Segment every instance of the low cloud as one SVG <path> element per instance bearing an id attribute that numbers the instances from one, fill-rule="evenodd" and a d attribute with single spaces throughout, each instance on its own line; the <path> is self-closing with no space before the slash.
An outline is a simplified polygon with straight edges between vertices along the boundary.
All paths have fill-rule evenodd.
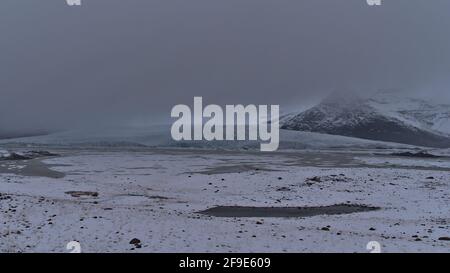
<path id="1" fill-rule="evenodd" d="M 0 2 L 0 32 L 2 36 L 0 62 L 0 130 L 55 129 L 103 123 L 125 123 L 135 120 L 147 120 L 155 122 L 169 118 L 171 106 L 181 103 L 191 103 L 193 96 L 204 96 L 205 103 L 228 104 L 279 104 L 289 106 L 300 105 L 332 90 L 350 88 L 365 93 L 381 88 L 396 88 L 442 101 L 449 101 L 450 38 L 448 34 L 450 2 L 446 0 L 427 1 L 413 0 L 384 1 L 382 6 L 370 7 L 363 1 L 305 0 L 299 1 L 277 0 L 189 0 L 148 1 L 132 0 L 84 0 L 82 7 L 68 7 L 63 1 L 5 0 Z"/>

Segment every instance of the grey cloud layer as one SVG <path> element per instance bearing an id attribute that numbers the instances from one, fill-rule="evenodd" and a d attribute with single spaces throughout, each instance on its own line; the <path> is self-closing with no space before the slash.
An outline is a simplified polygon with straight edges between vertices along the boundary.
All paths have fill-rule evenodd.
<path id="1" fill-rule="evenodd" d="M 448 100 L 450 61 L 450 0 L 385 0 L 381 7 L 368 7 L 364 0 L 290 0 L 83 0 L 82 7 L 68 7 L 63 0 L 44 1 L 26 0 L 2 0 L 0 6 L 0 129 L 17 128 L 56 128 L 78 124 L 105 122 L 122 122 L 134 117 L 149 118 L 168 117 L 172 106 L 179 103 L 191 103 L 194 95 L 203 96 L 206 103 L 300 104 L 319 93 L 344 86 L 364 92 L 378 88 L 403 88 L 411 92 L 425 92 L 430 95 Z"/>

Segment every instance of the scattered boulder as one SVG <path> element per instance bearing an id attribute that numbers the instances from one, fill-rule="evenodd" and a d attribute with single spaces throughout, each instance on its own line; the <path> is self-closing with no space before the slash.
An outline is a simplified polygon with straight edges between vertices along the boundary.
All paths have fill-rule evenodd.
<path id="1" fill-rule="evenodd" d="M 309 181 L 317 182 L 321 182 L 321 178 L 319 176 L 315 176 L 311 178 L 306 179 Z"/>
<path id="2" fill-rule="evenodd" d="M 19 153 L 13 153 L 15 152 L 11 153 L 2 157 L 1 156 L 1 160 L 8 160 L 12 161 L 19 160 L 28 160 L 33 158 L 29 156 Z"/>
<path id="3" fill-rule="evenodd" d="M 130 240 L 129 244 L 131 244 L 135 246 L 136 248 L 140 248 L 142 247 L 141 242 L 139 239 L 135 238 L 131 239 L 133 240 Z"/>
<path id="4" fill-rule="evenodd" d="M 391 153 L 391 155 L 396 156 L 410 157 L 427 158 L 439 158 L 440 156 L 435 155 L 428 153 L 425 151 L 421 151 L 416 153 L 410 152 L 405 152 Z"/>
<path id="5" fill-rule="evenodd" d="M 27 152 L 17 152 L 5 153 L 7 152 L 0 153 L 0 160 L 7 160 L 11 161 L 22 160 L 28 160 L 41 157 L 51 157 L 60 156 L 57 154 L 46 151 L 29 151 Z"/>
<path id="6" fill-rule="evenodd" d="M 60 156 L 59 154 L 48 152 L 50 151 L 31 151 L 28 153 L 35 155 L 37 156 L 35 157 L 55 157 Z"/>
<path id="7" fill-rule="evenodd" d="M 82 196 L 91 197 L 98 197 L 98 192 L 82 191 L 69 191 L 64 193 L 71 195 L 73 197 L 84 197 Z"/>
<path id="8" fill-rule="evenodd" d="M 291 189 L 287 187 L 280 187 L 275 190 L 277 191 L 291 191 Z"/>
<path id="9" fill-rule="evenodd" d="M 307 180 L 305 181 L 308 186 L 310 186 L 317 182 L 321 182 L 322 181 L 320 177 L 319 176 L 315 176 L 313 177 L 305 179 Z"/>
<path id="10" fill-rule="evenodd" d="M 141 242 L 139 239 L 135 238 L 132 239 L 132 241 L 131 239 L 129 243 L 132 244 L 140 244 Z"/>
<path id="11" fill-rule="evenodd" d="M 313 185 L 314 183 L 327 182 L 348 182 L 352 180 L 352 179 L 347 177 L 343 174 L 338 175 L 320 176 L 316 176 L 308 178 L 307 178 L 305 182 L 309 186 Z"/>

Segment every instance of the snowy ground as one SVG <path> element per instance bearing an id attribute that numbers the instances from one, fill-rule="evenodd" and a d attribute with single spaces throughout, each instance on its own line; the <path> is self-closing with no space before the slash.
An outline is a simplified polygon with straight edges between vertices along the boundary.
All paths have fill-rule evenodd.
<path id="1" fill-rule="evenodd" d="M 83 252 L 330 252 L 368 252 L 365 247 L 369 241 L 379 241 L 382 252 L 450 252 L 450 242 L 442 239 L 450 236 L 450 159 L 408 159 L 374 156 L 366 152 L 306 151 L 272 153 L 167 149 L 122 149 L 110 150 L 91 149 L 81 150 L 51 150 L 60 153 L 61 157 L 15 161 L 0 161 L 0 252 L 67 252 L 66 245 L 69 241 L 79 241 Z M 218 205 L 231 206 L 287 207 L 292 206 L 325 206 L 343 203 L 368 205 L 382 208 L 376 211 L 337 215 L 323 215 L 301 218 L 254 217 L 246 218 L 220 218 L 196 213 Z M 140 244 L 129 244 L 133 238 L 140 239 Z"/>

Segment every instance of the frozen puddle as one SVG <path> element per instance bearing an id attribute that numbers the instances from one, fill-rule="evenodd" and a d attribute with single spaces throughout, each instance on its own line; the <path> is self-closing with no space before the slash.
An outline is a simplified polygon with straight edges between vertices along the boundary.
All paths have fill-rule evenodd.
<path id="1" fill-rule="evenodd" d="M 337 205 L 314 207 L 257 207 L 235 206 L 218 206 L 200 212 L 198 213 L 218 217 L 310 217 L 320 215 L 333 215 L 372 211 L 380 209 L 379 207 L 372 207 L 364 205 L 357 205 L 337 204 Z"/>

